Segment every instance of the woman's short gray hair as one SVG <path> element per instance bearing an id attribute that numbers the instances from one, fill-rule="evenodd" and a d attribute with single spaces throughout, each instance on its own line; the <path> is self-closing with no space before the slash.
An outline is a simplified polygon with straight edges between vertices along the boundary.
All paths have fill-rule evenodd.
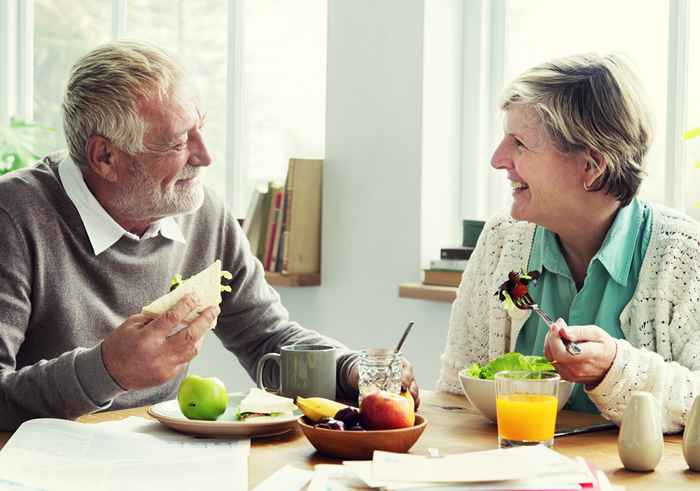
<path id="1" fill-rule="evenodd" d="M 636 76 L 624 60 L 616 55 L 583 54 L 557 59 L 529 69 L 512 82 L 506 90 L 501 103 L 501 109 L 506 110 L 517 103 L 533 107 L 541 119 L 554 145 L 562 152 L 569 153 L 588 149 L 598 151 L 604 158 L 605 170 L 589 190 L 594 191 L 603 191 L 616 197 L 623 205 L 628 204 L 638 191 L 644 172 L 645 160 L 652 138 L 652 128 L 650 115 L 643 98 L 641 87 Z"/>
<path id="2" fill-rule="evenodd" d="M 98 47 L 79 60 L 72 68 L 63 103 L 63 123 L 71 157 L 81 168 L 87 165 L 87 142 L 91 136 L 100 135 L 108 139 L 121 149 L 132 155 L 142 150 L 146 124 L 137 111 L 139 102 L 157 97 L 163 99 L 169 94 L 171 88 L 184 77 L 183 67 L 173 57 L 156 47 L 142 42 L 118 41 Z"/>

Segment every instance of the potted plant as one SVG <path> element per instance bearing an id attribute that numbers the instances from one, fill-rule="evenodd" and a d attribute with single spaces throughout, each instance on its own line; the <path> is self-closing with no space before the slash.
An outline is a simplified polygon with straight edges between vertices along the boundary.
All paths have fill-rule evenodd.
<path id="1" fill-rule="evenodd" d="M 8 126 L 0 126 L 0 175 L 4 174 L 29 165 L 40 158 L 38 149 L 40 145 L 41 137 L 45 137 L 49 133 L 55 130 L 35 123 L 26 122 L 20 119 L 12 117 Z"/>

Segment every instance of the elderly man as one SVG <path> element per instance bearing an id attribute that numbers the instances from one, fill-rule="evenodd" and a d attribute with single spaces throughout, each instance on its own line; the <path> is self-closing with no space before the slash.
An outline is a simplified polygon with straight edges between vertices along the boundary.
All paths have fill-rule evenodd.
<path id="1" fill-rule="evenodd" d="M 357 355 L 338 342 L 291 322 L 275 291 L 265 282 L 264 273 L 234 217 L 200 184 L 199 172 L 212 162 L 201 132 L 204 121 L 181 66 L 159 49 L 139 43 L 117 42 L 95 49 L 74 65 L 63 102 L 65 132 L 69 149 L 68 156 L 48 156 L 35 168 L 15 172 L 0 179 L 0 249 L 4 255 L 0 267 L 0 430 L 12 430 L 27 419 L 44 416 L 71 418 L 94 411 L 143 405 L 174 397 L 188 365 L 201 346 L 202 337 L 216 319 L 215 333 L 252 376 L 258 358 L 289 343 L 323 343 L 338 346 L 337 396 L 348 399 L 357 396 Z M 196 306 L 187 296 L 171 310 L 155 320 L 139 314 L 142 306 L 164 293 L 165 284 L 175 272 L 187 277 L 203 269 L 218 258 L 233 275 L 233 292 L 226 295 L 220 307 L 209 307 L 174 336 L 169 334 Z M 417 388 L 410 365 L 405 362 L 404 383 L 417 397 Z M 272 370 L 265 378 L 272 383 Z"/>

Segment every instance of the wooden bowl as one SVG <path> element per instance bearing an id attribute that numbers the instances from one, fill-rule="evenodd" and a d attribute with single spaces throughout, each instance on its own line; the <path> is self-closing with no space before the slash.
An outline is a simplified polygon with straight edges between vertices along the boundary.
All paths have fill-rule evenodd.
<path id="1" fill-rule="evenodd" d="M 302 415 L 297 421 L 304 434 L 310 442 L 319 452 L 332 457 L 349 460 L 372 460 L 374 450 L 380 450 L 401 453 L 406 453 L 411 448 L 421 435 L 427 425 L 427 419 L 416 414 L 414 426 L 406 428 L 389 430 L 345 431 L 319 428 L 315 428 L 307 418 Z"/>

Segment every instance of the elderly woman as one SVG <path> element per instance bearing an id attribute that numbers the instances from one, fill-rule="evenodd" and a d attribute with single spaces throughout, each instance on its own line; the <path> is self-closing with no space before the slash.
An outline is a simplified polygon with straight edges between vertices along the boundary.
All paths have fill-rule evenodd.
<path id="1" fill-rule="evenodd" d="M 439 389 L 461 393 L 457 373 L 473 361 L 483 363 L 508 351 L 547 355 L 563 378 L 578 383 L 569 402 L 570 408 L 585 411 L 597 411 L 618 424 L 632 390 L 650 391 L 663 405 L 664 432 L 681 431 L 693 400 L 700 391 L 700 226 L 690 218 L 672 210 L 640 201 L 636 196 L 643 176 L 644 161 L 651 139 L 650 123 L 634 75 L 618 56 L 579 55 L 552 61 L 526 71 L 507 88 L 501 105 L 505 113 L 504 137 L 493 154 L 491 166 L 504 171 L 513 189 L 510 216 L 497 216 L 487 223 L 465 273 L 452 308 L 447 344 L 442 360 Z M 539 306 L 557 320 L 551 327 L 527 310 L 504 311 L 495 292 L 511 271 L 539 271 L 539 279 L 528 291 Z M 566 351 L 563 339 L 577 341 L 583 352 L 573 356 Z"/>

